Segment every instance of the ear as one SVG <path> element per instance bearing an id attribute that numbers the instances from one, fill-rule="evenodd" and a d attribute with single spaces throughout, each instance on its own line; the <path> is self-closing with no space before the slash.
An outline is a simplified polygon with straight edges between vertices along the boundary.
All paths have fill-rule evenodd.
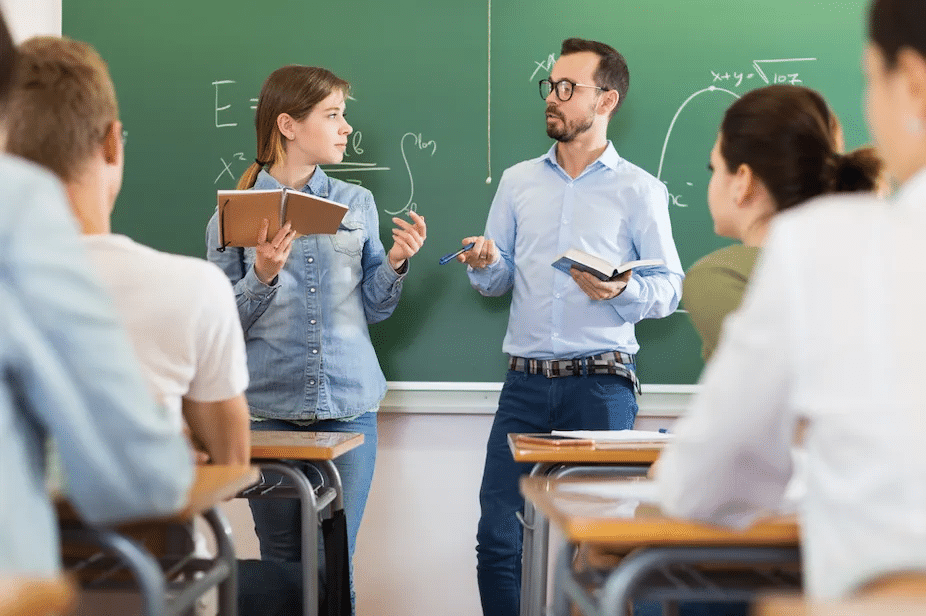
<path id="1" fill-rule="evenodd" d="M 282 113 L 277 116 L 277 126 L 284 138 L 288 140 L 294 139 L 294 128 L 295 120 L 287 113 Z"/>
<path id="2" fill-rule="evenodd" d="M 750 167 L 744 163 L 737 168 L 734 179 L 733 194 L 737 207 L 744 207 L 749 204 L 756 191 L 756 179 Z"/>
<path id="3" fill-rule="evenodd" d="M 906 94 L 910 96 L 910 100 L 913 105 L 913 111 L 922 120 L 926 121 L 926 59 L 920 53 L 909 48 L 905 48 L 898 51 L 897 62 L 897 73 L 903 77 Z"/>
<path id="4" fill-rule="evenodd" d="M 598 113 L 609 116 L 613 110 L 617 107 L 620 97 L 619 93 L 615 90 L 611 89 L 603 92 L 599 99 Z"/>
<path id="5" fill-rule="evenodd" d="M 115 120 L 110 125 L 103 139 L 102 144 L 103 154 L 106 164 L 111 165 L 115 165 L 120 163 L 124 155 L 122 141 L 123 125 L 120 120 Z"/>

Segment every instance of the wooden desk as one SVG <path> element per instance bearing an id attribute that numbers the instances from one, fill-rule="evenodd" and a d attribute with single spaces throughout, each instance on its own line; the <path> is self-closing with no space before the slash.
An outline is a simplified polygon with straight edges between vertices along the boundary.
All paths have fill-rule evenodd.
<path id="1" fill-rule="evenodd" d="M 149 616 L 160 616 L 166 613 L 183 613 L 194 606 L 197 598 L 214 586 L 218 587 L 219 603 L 219 614 L 233 616 L 237 615 L 237 566 L 230 526 L 217 507 L 219 503 L 233 498 L 242 490 L 256 482 L 260 475 L 255 466 L 210 465 L 198 465 L 184 508 L 173 516 L 132 521 L 114 528 L 85 526 L 70 505 L 63 501 L 57 503 L 63 543 L 66 547 L 76 543 L 101 547 L 113 554 L 132 572 L 142 596 L 143 613 Z M 151 549 L 159 549 L 157 537 L 163 537 L 166 525 L 187 522 L 197 515 L 202 515 L 215 535 L 217 550 L 216 558 L 208 562 L 190 557 L 185 566 L 194 568 L 200 575 L 183 583 L 177 594 L 168 601 L 166 592 L 169 581 Z M 145 537 L 144 546 L 136 537 Z"/>
<path id="2" fill-rule="evenodd" d="M 526 446 L 517 442 L 518 433 L 508 434 L 508 444 L 515 461 L 549 464 L 597 464 L 620 465 L 642 465 L 649 466 L 657 460 L 666 442 L 636 442 L 600 444 L 594 447 L 556 447 Z"/>
<path id="3" fill-rule="evenodd" d="M 251 458 L 259 459 L 332 460 L 362 444 L 364 440 L 364 435 L 356 433 L 294 431 L 251 431 Z"/>
<path id="4" fill-rule="evenodd" d="M 646 474 L 649 466 L 657 460 L 666 442 L 640 442 L 612 443 L 599 447 L 552 447 L 536 445 L 525 445 L 517 440 L 518 434 L 512 432 L 508 437 L 508 444 L 515 461 L 535 463 L 530 477 L 564 478 L 570 476 L 636 476 Z M 546 516 L 536 510 L 530 500 L 525 500 L 523 527 L 523 544 L 520 616 L 545 616 L 546 612 L 549 535 L 549 523 Z"/>
<path id="5" fill-rule="evenodd" d="M 907 616 L 926 616 L 926 604 L 923 600 L 906 597 L 885 597 L 856 599 L 839 602 L 811 602 L 799 597 L 774 597 L 759 600 L 751 613 L 755 616 L 884 616 L 888 615 Z"/>
<path id="6" fill-rule="evenodd" d="M 331 516 L 343 511 L 343 491 L 340 476 L 332 460 L 364 443 L 364 435 L 357 433 L 323 432 L 309 431 L 269 431 L 251 430 L 251 460 L 264 471 L 279 473 L 291 481 L 290 487 L 274 482 L 262 482 L 238 495 L 244 498 L 268 497 L 273 498 L 299 498 L 302 506 L 302 526 L 303 616 L 318 616 L 319 607 L 318 570 L 318 534 L 317 527 L 320 517 L 329 506 Z M 310 461 L 322 475 L 323 481 L 318 494 L 298 464 Z"/>
<path id="7" fill-rule="evenodd" d="M 560 556 L 554 579 L 554 614 L 566 614 L 568 598 L 586 615 L 616 614 L 648 584 L 661 583 L 658 594 L 648 594 L 646 598 L 676 600 L 738 600 L 751 598 L 762 580 L 768 580 L 765 589 L 792 585 L 797 581 L 780 572 L 755 576 L 746 573 L 747 568 L 795 568 L 799 566 L 799 530 L 795 517 L 770 518 L 746 530 L 738 531 L 665 517 L 655 506 L 641 504 L 637 498 L 604 497 L 573 492 L 571 488 L 593 485 L 594 481 L 556 480 L 526 476 L 521 482 L 521 489 L 526 498 L 564 533 L 567 543 Z M 580 580 L 581 574 L 572 570 L 573 546 L 582 543 L 627 553 L 607 576 L 600 593 L 591 593 Z M 693 575 L 681 585 L 672 577 L 659 573 L 675 566 L 692 568 Z M 731 567 L 744 572 L 736 578 L 736 586 L 728 589 L 722 587 L 724 577 L 734 578 Z M 706 571 L 701 568 L 706 565 L 724 570 Z M 624 479 L 610 482 L 634 482 L 640 479 Z"/>
<path id="8" fill-rule="evenodd" d="M 0 616 L 39 616 L 45 614 L 52 614 L 63 615 L 69 612 L 74 604 L 75 594 L 72 585 L 62 577 L 38 578 L 16 577 L 0 578 Z"/>

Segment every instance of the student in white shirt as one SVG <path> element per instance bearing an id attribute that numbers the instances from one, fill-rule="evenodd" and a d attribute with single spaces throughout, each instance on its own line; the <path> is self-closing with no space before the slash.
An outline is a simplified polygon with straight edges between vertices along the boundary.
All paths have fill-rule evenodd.
<path id="1" fill-rule="evenodd" d="M 926 383 L 923 373 L 926 325 L 924 318 L 926 265 L 920 253 L 926 226 L 926 0 L 874 0 L 870 16 L 870 43 L 865 53 L 868 117 L 880 156 L 901 187 L 888 204 L 869 197 L 830 197 L 777 217 L 740 311 L 728 317 L 719 347 L 703 377 L 701 391 L 688 415 L 678 423 L 676 440 L 661 458 L 658 474 L 662 505 L 666 513 L 744 527 L 764 512 L 777 508 L 792 471 L 790 450 L 797 424 L 806 420 L 806 494 L 800 505 L 805 588 L 812 596 L 828 598 L 854 593 L 888 573 L 926 570 Z"/>
<path id="2" fill-rule="evenodd" d="M 73 212 L 84 234 L 84 242 L 97 271 L 116 302 L 153 395 L 170 413 L 177 433 L 186 419 L 193 437 L 215 463 L 247 464 L 250 453 L 249 419 L 244 393 L 248 378 L 243 335 L 230 283 L 219 269 L 205 260 L 160 252 L 111 232 L 110 219 L 122 181 L 124 152 L 116 96 L 105 62 L 89 44 L 58 37 L 35 37 L 20 45 L 17 77 L 10 103 L 9 151 L 51 169 L 64 182 Z"/>
<path id="3" fill-rule="evenodd" d="M 0 575 L 53 575 L 61 566 L 58 526 L 46 483 L 46 444 L 54 438 L 66 470 L 65 495 L 89 524 L 113 524 L 131 518 L 170 515 L 182 506 L 193 478 L 191 456 L 183 436 L 169 428 L 165 412 L 156 405 L 147 392 L 125 332 L 116 319 L 112 303 L 89 267 L 60 183 L 49 172 L 15 157 L 0 153 L 0 272 L 0 420 Z M 10 125 L 6 113 L 14 70 L 15 49 L 5 23 L 0 15 L 0 146 Z"/>

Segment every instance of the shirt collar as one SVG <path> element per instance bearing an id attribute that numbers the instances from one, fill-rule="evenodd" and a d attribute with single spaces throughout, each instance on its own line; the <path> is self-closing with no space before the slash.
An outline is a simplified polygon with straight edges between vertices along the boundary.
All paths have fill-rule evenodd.
<path id="1" fill-rule="evenodd" d="M 299 189 L 302 192 L 307 192 L 314 195 L 326 198 L 329 196 L 330 184 L 328 177 L 320 166 L 316 166 L 315 171 L 310 178 L 307 184 Z M 266 169 L 262 169 L 259 173 L 255 181 L 254 188 L 259 189 L 270 189 L 283 188 L 282 184 L 266 171 Z"/>
<path id="2" fill-rule="evenodd" d="M 621 161 L 621 159 L 613 145 L 612 140 L 607 140 L 607 146 L 601 155 L 583 171 L 583 175 L 588 170 L 600 164 L 612 170 L 616 170 Z M 552 165 L 556 168 L 562 169 L 557 160 L 556 155 L 556 151 L 557 143 L 554 143 L 548 151 L 544 158 Z"/>

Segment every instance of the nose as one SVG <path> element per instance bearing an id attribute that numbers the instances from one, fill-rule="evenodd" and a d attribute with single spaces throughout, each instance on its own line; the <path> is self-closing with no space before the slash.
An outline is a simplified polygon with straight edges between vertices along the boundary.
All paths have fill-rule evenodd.
<path id="1" fill-rule="evenodd" d="M 350 124 L 349 125 L 345 119 L 342 129 L 342 133 L 346 135 L 352 134 L 353 130 Z"/>

